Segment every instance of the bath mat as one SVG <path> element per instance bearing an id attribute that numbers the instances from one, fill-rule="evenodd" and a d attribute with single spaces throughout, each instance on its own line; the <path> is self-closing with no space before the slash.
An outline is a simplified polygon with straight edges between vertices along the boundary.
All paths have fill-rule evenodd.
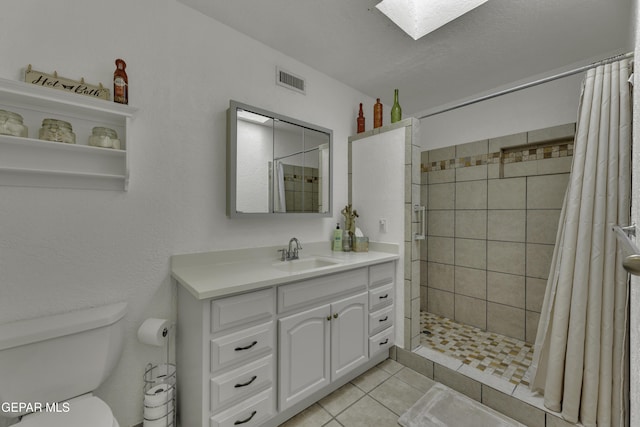
<path id="1" fill-rule="evenodd" d="M 450 388 L 438 383 L 433 387 L 399 418 L 398 423 L 404 427 L 526 427 L 526 426 Z"/>

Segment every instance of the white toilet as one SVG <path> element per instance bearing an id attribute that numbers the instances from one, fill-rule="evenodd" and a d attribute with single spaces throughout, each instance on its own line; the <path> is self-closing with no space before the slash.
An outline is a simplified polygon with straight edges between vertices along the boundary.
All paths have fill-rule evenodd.
<path id="1" fill-rule="evenodd" d="M 91 394 L 109 375 L 116 364 L 122 352 L 124 332 L 123 318 L 127 309 L 126 302 L 33 319 L 18 321 L 0 326 L 0 416 L 12 418 L 22 417 L 15 427 L 120 427 L 108 405 L 97 397 Z"/>

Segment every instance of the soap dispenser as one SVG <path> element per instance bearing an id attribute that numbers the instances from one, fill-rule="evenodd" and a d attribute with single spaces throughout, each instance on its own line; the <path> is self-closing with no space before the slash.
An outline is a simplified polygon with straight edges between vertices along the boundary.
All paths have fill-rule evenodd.
<path id="1" fill-rule="evenodd" d="M 337 223 L 337 227 L 334 231 L 333 238 L 333 248 L 332 246 L 333 251 L 342 251 L 342 244 L 343 246 L 342 237 L 342 231 L 340 228 L 339 223 Z"/>
<path id="2" fill-rule="evenodd" d="M 350 252 L 352 248 L 352 246 L 351 241 L 352 241 L 350 232 L 345 229 L 343 233 L 342 241 L 343 247 L 343 252 Z"/>

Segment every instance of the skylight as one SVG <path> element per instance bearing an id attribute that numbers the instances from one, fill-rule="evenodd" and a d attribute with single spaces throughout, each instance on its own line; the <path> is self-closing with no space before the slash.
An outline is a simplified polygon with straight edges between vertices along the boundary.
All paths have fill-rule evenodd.
<path id="1" fill-rule="evenodd" d="M 377 8 L 410 36 L 416 40 L 461 16 L 489 0 L 383 0 L 375 6 Z"/>

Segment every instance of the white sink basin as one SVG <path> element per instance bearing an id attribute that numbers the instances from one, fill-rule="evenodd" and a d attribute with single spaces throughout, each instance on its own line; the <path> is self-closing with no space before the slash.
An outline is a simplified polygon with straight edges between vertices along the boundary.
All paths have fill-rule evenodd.
<path id="1" fill-rule="evenodd" d="M 273 267 L 281 271 L 292 273 L 309 270 L 319 269 L 336 265 L 341 263 L 342 261 L 336 259 L 321 257 L 311 257 L 289 261 L 283 261 L 273 264 Z"/>

